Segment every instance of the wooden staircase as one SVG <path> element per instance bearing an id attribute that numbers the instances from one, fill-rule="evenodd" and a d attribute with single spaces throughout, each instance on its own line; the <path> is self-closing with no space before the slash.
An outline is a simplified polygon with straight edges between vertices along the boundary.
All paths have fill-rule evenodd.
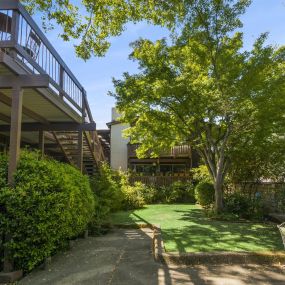
<path id="1" fill-rule="evenodd" d="M 67 162 L 77 167 L 81 164 L 83 173 L 87 174 L 91 176 L 96 173 L 100 164 L 105 161 L 105 159 L 102 146 L 96 131 L 52 131 L 54 132 L 49 132 L 48 137 L 53 139 L 54 142 L 60 150 L 64 157 Z M 80 142 L 82 140 L 82 147 L 81 149 Z M 82 159 L 82 165 L 80 162 Z"/>

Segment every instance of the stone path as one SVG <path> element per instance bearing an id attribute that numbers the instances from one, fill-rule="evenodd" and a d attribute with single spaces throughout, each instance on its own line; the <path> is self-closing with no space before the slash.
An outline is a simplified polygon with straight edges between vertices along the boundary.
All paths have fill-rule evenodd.
<path id="1" fill-rule="evenodd" d="M 285 285 L 285 271 L 281 267 L 247 266 L 203 266 L 187 267 L 167 266 L 154 262 L 151 252 L 151 231 L 147 229 L 143 230 L 124 229 L 119 229 L 101 237 L 90 237 L 86 239 L 78 240 L 70 251 L 60 254 L 53 258 L 52 263 L 48 269 L 34 271 L 18 283 L 22 285 L 136 285 L 170 285 L 174 284 L 201 285 L 257 285 L 261 284 L 280 285 Z"/>

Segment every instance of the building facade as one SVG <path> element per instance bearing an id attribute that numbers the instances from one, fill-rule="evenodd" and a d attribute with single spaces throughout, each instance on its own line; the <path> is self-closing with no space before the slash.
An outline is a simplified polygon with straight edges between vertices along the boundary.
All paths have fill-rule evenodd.
<path id="1" fill-rule="evenodd" d="M 157 158 L 149 158 L 139 159 L 136 155 L 136 150 L 138 146 L 130 143 L 130 139 L 123 136 L 123 131 L 130 126 L 120 123 L 118 119 L 119 115 L 114 107 L 112 110 L 112 118 L 111 122 L 107 124 L 110 130 L 110 143 L 111 147 L 110 158 L 110 163 L 112 168 L 118 170 L 120 169 L 124 171 L 130 169 L 133 175 L 142 176 L 163 176 L 184 177 L 189 176 L 189 170 L 193 167 L 197 166 L 198 162 L 198 156 L 192 151 L 191 146 L 187 144 L 174 147 L 162 154 Z"/>

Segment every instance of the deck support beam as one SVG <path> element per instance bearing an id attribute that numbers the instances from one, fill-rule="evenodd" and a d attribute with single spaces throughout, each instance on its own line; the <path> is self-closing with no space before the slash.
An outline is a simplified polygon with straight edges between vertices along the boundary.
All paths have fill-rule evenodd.
<path id="1" fill-rule="evenodd" d="M 20 152 L 21 134 L 22 111 L 23 94 L 23 90 L 20 86 L 16 86 L 12 89 L 12 93 L 11 116 L 10 138 L 9 153 L 9 161 L 8 178 L 8 182 L 9 184 L 13 184 L 13 175 L 16 170 Z"/>
<path id="2" fill-rule="evenodd" d="M 21 134 L 22 109 L 23 95 L 23 90 L 20 86 L 15 86 L 12 90 L 11 118 L 10 142 L 9 151 L 8 179 L 8 183 L 13 186 L 14 180 L 13 176 L 17 168 L 17 164 L 19 159 L 20 152 Z M 12 272 L 14 268 L 14 261 L 10 258 L 10 254 L 9 250 L 5 247 L 4 254 L 4 272 Z M 5 239 L 6 241 L 10 239 L 10 237 L 6 235 Z"/>
<path id="3" fill-rule="evenodd" d="M 95 131 L 96 129 L 96 123 L 83 123 L 85 124 L 75 123 L 64 122 L 58 123 L 52 123 L 46 122 L 48 123 L 23 123 L 21 128 L 22 132 L 26 132 L 47 131 L 67 131 L 65 132 L 72 131 Z M 10 126 L 8 125 L 0 125 L 0 132 L 9 132 L 10 130 Z M 27 112 L 26 111 L 23 107 L 23 114 L 24 114 L 32 118 L 36 119 L 34 115 L 33 117 Z M 1 115 L 0 113 L 0 120 L 2 120 Z M 0 97 L 0 101 L 1 103 L 1 99 Z M 7 116 L 6 121 L 8 118 Z M 5 119 L 4 116 L 3 119 Z M 10 123 L 10 118 L 9 121 Z"/>
<path id="4" fill-rule="evenodd" d="M 23 88 L 48 88 L 50 80 L 48 75 L 36 75 L 32 74 L 34 75 L 20 75 L 16 76 L 12 75 L 1 75 L 0 78 L 0 89 L 8 89 L 12 87 L 10 86 L 20 86 Z"/>

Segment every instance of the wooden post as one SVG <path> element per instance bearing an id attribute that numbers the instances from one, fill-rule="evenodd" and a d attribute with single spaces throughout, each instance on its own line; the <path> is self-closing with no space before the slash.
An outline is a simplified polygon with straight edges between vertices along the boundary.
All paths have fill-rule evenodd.
<path id="1" fill-rule="evenodd" d="M 14 45 L 15 47 L 18 43 L 19 24 L 19 12 L 15 10 L 13 10 L 12 14 L 12 18 L 11 35 L 11 39 L 14 43 Z M 16 58 L 17 54 L 15 50 L 13 48 L 10 53 L 10 55 L 14 58 Z"/>
<path id="2" fill-rule="evenodd" d="M 44 154 L 44 132 L 45 131 L 41 130 L 39 132 L 39 148 L 41 152 L 41 155 L 43 158 Z"/>
<path id="3" fill-rule="evenodd" d="M 82 173 L 83 169 L 83 131 L 81 130 L 79 131 L 78 132 L 78 167 Z"/>
<path id="4" fill-rule="evenodd" d="M 12 90 L 12 94 L 11 117 L 10 139 L 9 152 L 9 159 L 8 178 L 8 182 L 11 186 L 13 183 L 13 176 L 16 170 L 20 152 L 21 132 L 22 110 L 23 93 L 23 89 L 18 86 L 14 86 Z"/>
<path id="5" fill-rule="evenodd" d="M 19 157 L 20 153 L 21 131 L 22 112 L 23 90 L 18 86 L 14 86 L 12 90 L 12 94 L 11 117 L 10 140 L 9 151 L 9 155 L 8 178 L 8 183 L 13 186 L 13 176 L 16 170 Z M 4 272 L 12 272 L 14 268 L 13 260 L 11 260 L 9 250 L 5 247 L 4 254 Z M 7 233 L 4 240 L 7 241 L 11 238 Z"/>

